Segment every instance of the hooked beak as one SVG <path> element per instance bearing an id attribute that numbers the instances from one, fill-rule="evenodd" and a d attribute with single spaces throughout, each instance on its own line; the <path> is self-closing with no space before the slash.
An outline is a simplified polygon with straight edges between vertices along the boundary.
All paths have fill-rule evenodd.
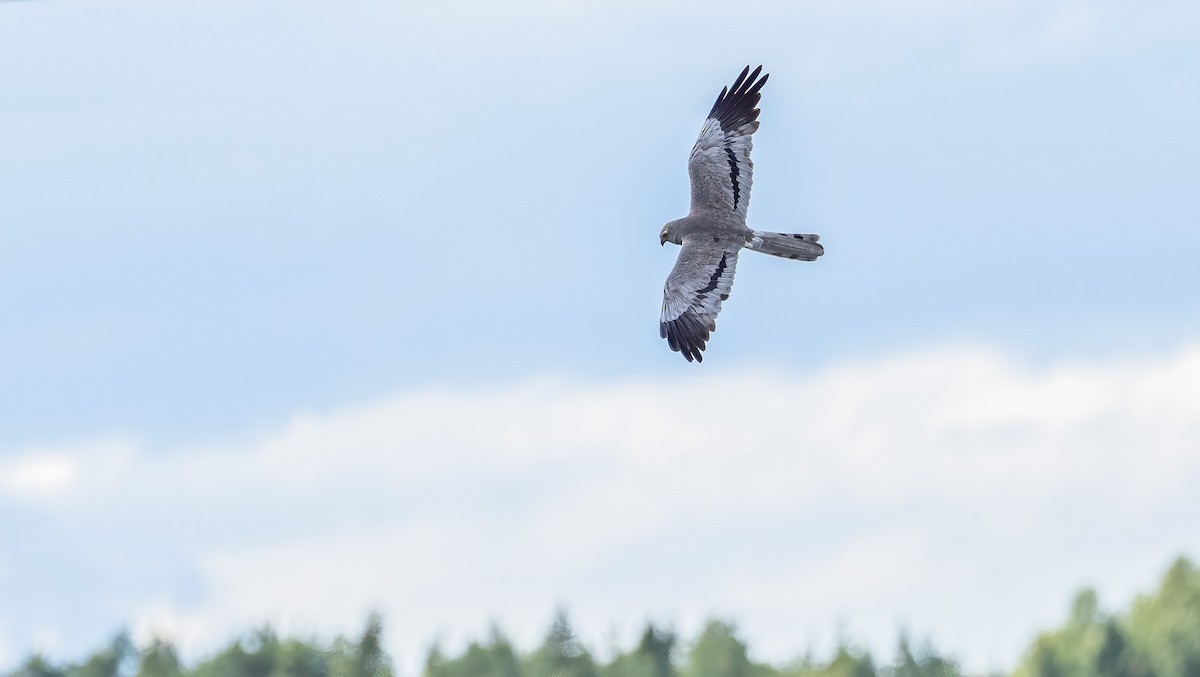
<path id="1" fill-rule="evenodd" d="M 660 246 L 663 246 L 667 240 L 667 235 L 664 233 L 660 233 Z"/>

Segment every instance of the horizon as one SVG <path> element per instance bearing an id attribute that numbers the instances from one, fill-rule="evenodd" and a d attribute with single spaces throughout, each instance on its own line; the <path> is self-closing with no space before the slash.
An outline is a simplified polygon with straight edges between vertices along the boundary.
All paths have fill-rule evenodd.
<path id="1" fill-rule="evenodd" d="M 873 666 L 873 675 L 882 669 L 884 674 L 953 675 L 965 674 L 955 656 L 941 652 L 933 638 L 915 636 L 905 627 L 898 628 L 892 658 L 872 654 L 872 650 L 840 632 L 834 645 L 818 649 L 810 643 L 782 658 L 762 659 L 754 647 L 746 645 L 736 622 L 714 616 L 706 619 L 686 638 L 673 623 L 646 619 L 632 637 L 618 638 L 616 628 L 610 628 L 605 644 L 590 643 L 576 633 L 567 609 L 558 607 L 540 641 L 525 646 L 517 645 L 494 619 L 482 635 L 460 638 L 448 644 L 444 635 L 428 641 L 423 656 L 402 657 L 399 674 L 442 674 L 447 665 L 462 664 L 455 675 L 472 665 L 475 673 L 494 674 L 479 665 L 480 654 L 515 659 L 528 670 L 538 670 L 539 655 L 549 651 L 571 659 L 580 657 L 606 675 L 639 652 L 665 650 L 673 674 L 709 671 L 696 663 L 704 653 L 722 653 L 710 667 L 728 666 L 727 661 L 749 660 L 748 668 L 761 675 L 761 669 L 786 673 L 827 674 L 836 662 L 849 658 L 856 666 Z M 1013 674 L 1041 674 L 1044 670 L 1082 668 L 1116 671 L 1176 665 L 1189 659 L 1185 647 L 1147 645 L 1159 635 L 1189 631 L 1186 618 L 1170 618 L 1181 600 L 1185 614 L 1196 606 L 1189 590 L 1198 589 L 1200 569 L 1181 555 L 1161 574 L 1154 592 L 1142 591 L 1121 610 L 1111 611 L 1090 587 L 1078 589 L 1064 609 L 1061 625 L 1036 631 Z M 33 653 L 25 665 L 34 667 L 32 674 L 67 674 L 101 656 L 121 675 L 139 652 L 142 660 L 165 649 L 183 673 L 204 671 L 233 655 L 237 661 L 257 653 L 254 670 L 263 671 L 263 661 L 312 674 L 314 667 L 294 652 L 297 643 L 331 663 L 367 651 L 366 661 L 386 668 L 382 675 L 391 675 L 398 661 L 386 649 L 388 622 L 375 610 L 366 616 L 361 634 L 342 632 L 332 635 L 299 631 L 283 632 L 266 622 L 236 633 L 203 654 L 180 660 L 170 637 L 153 635 L 137 646 L 126 628 L 112 634 L 112 641 L 88 657 L 71 660 Z M 235 675 L 249 668 L 235 664 L 225 667 Z M 280 656 L 280 647 L 291 645 L 290 659 Z M 653 636 L 655 646 L 647 647 L 647 636 Z M 577 670 L 568 674 L 596 674 Z M 1103 638 L 1091 633 L 1101 629 Z"/>

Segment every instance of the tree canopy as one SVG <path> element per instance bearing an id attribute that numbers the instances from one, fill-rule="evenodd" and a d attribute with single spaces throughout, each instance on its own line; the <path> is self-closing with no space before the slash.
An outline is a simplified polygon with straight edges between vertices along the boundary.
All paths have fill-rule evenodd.
<path id="1" fill-rule="evenodd" d="M 880 663 L 866 651 L 842 645 L 825 661 L 806 656 L 782 667 L 755 661 L 733 622 L 711 619 L 694 639 L 683 642 L 671 628 L 647 624 L 636 645 L 626 650 L 614 650 L 609 660 L 600 660 L 577 636 L 565 611 L 557 612 L 541 644 L 526 653 L 516 648 L 499 628 L 493 627 L 487 640 L 470 642 L 458 655 L 448 655 L 436 644 L 429 651 L 423 667 L 423 677 L 958 677 L 963 674 L 957 663 L 926 643 L 916 647 L 903 633 L 892 661 Z M 1181 556 L 1169 568 L 1155 591 L 1138 597 L 1124 613 L 1105 612 L 1093 590 L 1084 589 L 1074 597 L 1062 626 L 1038 634 L 1012 673 L 1012 677 L 1200 677 L 1200 569 Z M 159 637 L 138 648 L 124 631 L 79 664 L 57 662 L 41 653 L 30 657 L 7 677 L 396 677 L 385 647 L 383 618 L 373 613 L 356 639 L 339 638 L 325 644 L 316 639 L 281 638 L 269 626 L 254 630 L 194 666 L 183 665 L 173 643 Z"/>

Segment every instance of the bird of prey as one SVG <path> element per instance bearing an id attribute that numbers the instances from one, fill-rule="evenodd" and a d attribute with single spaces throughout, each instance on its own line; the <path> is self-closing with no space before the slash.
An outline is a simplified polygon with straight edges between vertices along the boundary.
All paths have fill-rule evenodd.
<path id="1" fill-rule="evenodd" d="M 660 245 L 669 242 L 682 246 L 676 262 L 665 283 L 659 335 L 667 340 L 669 347 L 690 361 L 702 362 L 705 345 L 715 328 L 715 318 L 729 295 L 740 250 L 744 248 L 786 258 L 813 261 L 823 254 L 818 235 L 763 232 L 750 229 L 745 223 L 752 182 L 751 137 L 758 127 L 760 92 L 768 77 L 760 66 L 751 72 L 748 65 L 730 87 L 723 88 L 707 117 L 694 146 L 688 164 L 691 187 L 690 211 L 686 217 L 667 223 L 660 232 Z"/>

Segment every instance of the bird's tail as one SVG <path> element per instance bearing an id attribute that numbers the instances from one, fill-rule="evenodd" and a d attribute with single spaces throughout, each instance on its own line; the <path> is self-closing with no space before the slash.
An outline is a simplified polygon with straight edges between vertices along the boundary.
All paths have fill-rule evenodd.
<path id="1" fill-rule="evenodd" d="M 824 249 L 818 242 L 820 236 L 813 234 L 791 234 L 768 232 L 755 231 L 745 246 L 750 249 L 772 255 L 792 259 L 811 261 L 815 260 L 824 253 Z"/>

